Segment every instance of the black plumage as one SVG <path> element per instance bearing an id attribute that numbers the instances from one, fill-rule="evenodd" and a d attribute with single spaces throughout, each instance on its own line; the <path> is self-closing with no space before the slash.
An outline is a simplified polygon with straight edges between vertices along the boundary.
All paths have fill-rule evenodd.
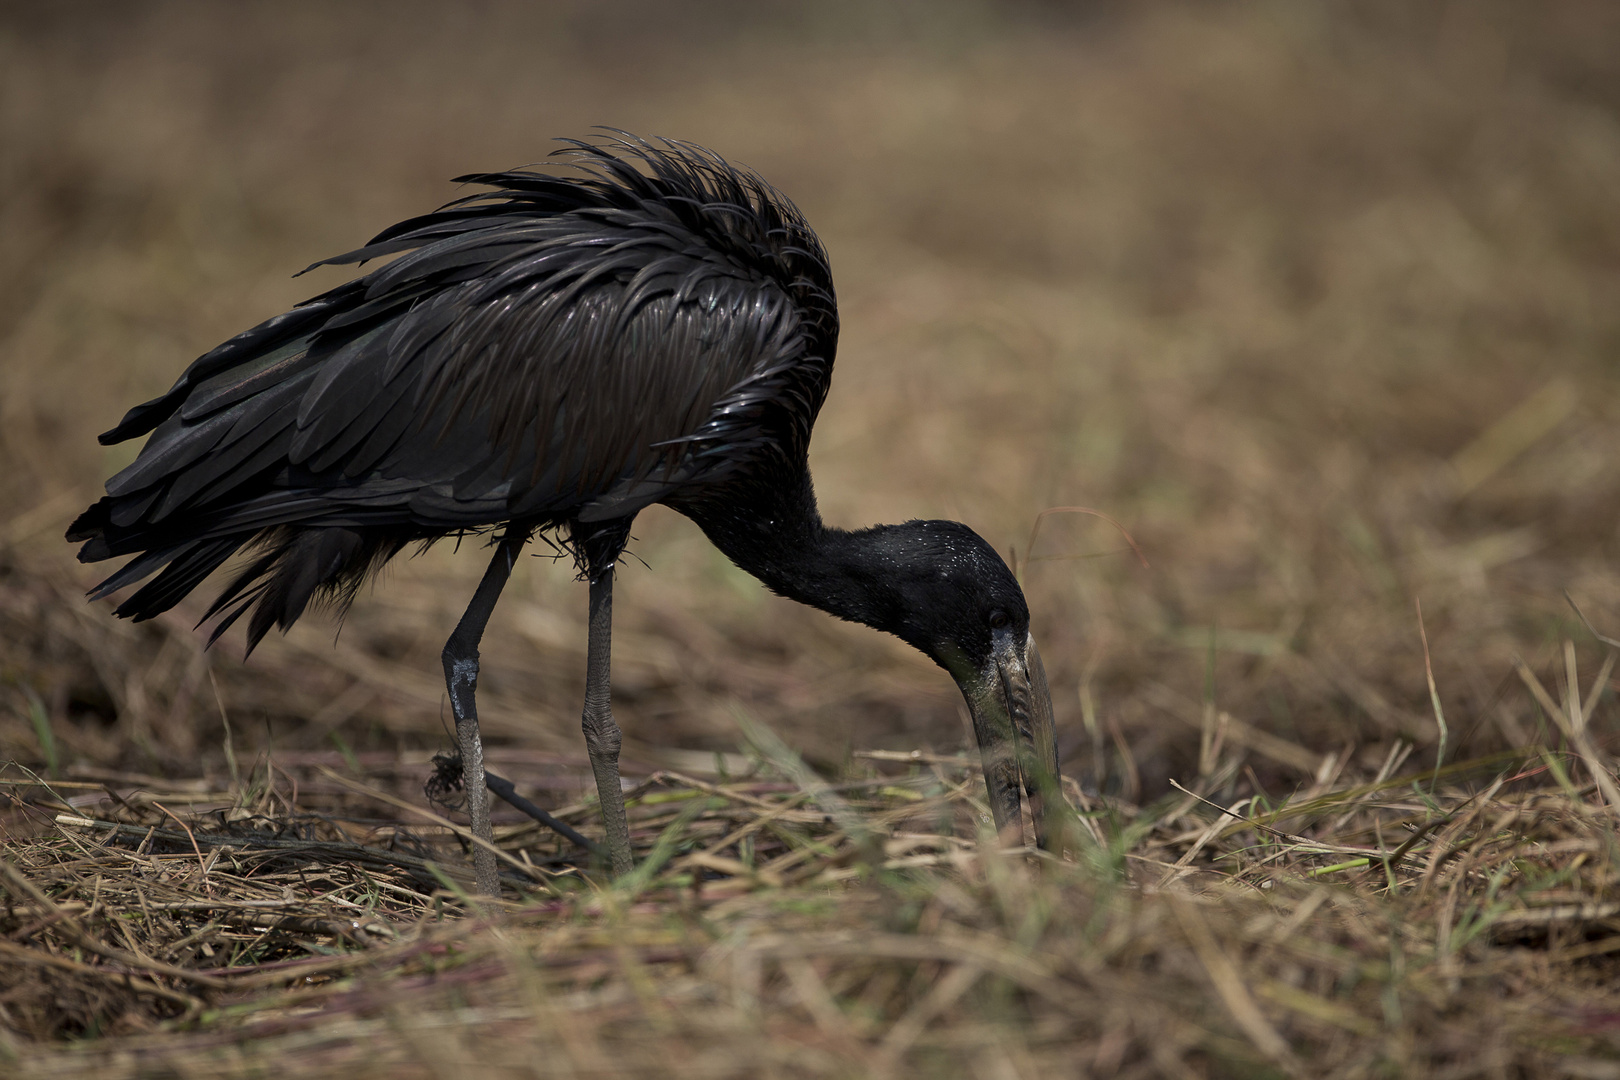
<path id="1" fill-rule="evenodd" d="M 691 517 L 727 555 L 779 593 L 897 634 L 949 668 L 974 706 L 976 693 L 1001 695 L 981 735 L 989 769 L 1013 770 L 992 785 L 998 825 L 1017 818 L 1019 775 L 1035 795 L 1034 760 L 1048 788 L 1057 775 L 1049 706 L 1021 590 L 996 553 L 964 525 L 921 521 L 848 533 L 821 524 L 806 463 L 811 429 L 828 390 L 839 327 L 832 280 L 822 245 L 793 204 L 758 177 L 690 144 L 625 136 L 567 143 L 568 175 L 522 170 L 459 177 L 492 188 L 394 226 L 326 265 L 394 260 L 231 339 L 193 362 L 166 395 L 132 409 L 101 441 L 108 444 L 151 433 L 142 451 L 68 531 L 83 561 L 136 556 L 91 593 L 97 598 L 150 577 L 116 611 L 139 621 L 167 610 L 240 550 L 250 554 L 208 610 L 215 638 L 246 614 L 249 652 L 274 625 L 286 630 L 314 599 L 346 604 L 366 578 L 410 544 L 501 528 L 496 560 L 444 656 L 477 829 L 483 792 L 472 697 L 478 638 L 517 552 L 536 530 L 555 530 L 592 580 L 592 647 L 585 724 L 599 779 L 611 835 L 618 738 L 605 699 L 612 570 L 638 511 L 660 501 Z M 1022 767 L 1008 746 L 1030 746 Z"/>

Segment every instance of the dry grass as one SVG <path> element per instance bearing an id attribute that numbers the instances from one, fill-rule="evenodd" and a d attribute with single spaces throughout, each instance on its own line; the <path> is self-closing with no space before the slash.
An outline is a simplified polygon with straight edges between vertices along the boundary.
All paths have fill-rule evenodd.
<path id="1" fill-rule="evenodd" d="M 1620 16 L 1601 1 L 1393 3 L 1019 6 L 444 5 L 62 5 L 0 14 L 0 744 L 5 783 L 0 1050 L 19 1074 L 463 1073 L 465 1055 L 500 1073 L 699 1075 L 1619 1075 L 1614 671 L 1563 595 L 1612 634 L 1620 624 L 1620 385 Z M 198 604 L 136 628 L 81 600 L 94 575 L 56 538 L 128 452 L 92 438 L 215 342 L 339 279 L 286 274 L 452 194 L 446 176 L 527 161 L 596 122 L 695 139 L 756 167 L 799 200 L 831 250 L 845 317 L 839 369 L 813 453 L 823 511 L 844 525 L 928 515 L 964 519 L 1019 561 L 1050 675 L 1079 818 L 1064 862 L 995 853 L 979 835 L 958 702 L 946 678 L 897 644 L 765 595 L 674 515 L 648 513 L 618 595 L 615 689 L 644 851 L 668 860 L 630 884 L 607 888 L 512 816 L 501 841 L 526 868 L 498 909 L 468 913 L 455 833 L 411 810 L 445 736 L 436 656 L 484 561 L 446 547 L 402 564 L 334 630 L 314 617 L 243 663 L 192 633 Z M 493 762 L 538 801 L 591 824 L 577 725 L 585 596 L 565 566 L 528 559 L 496 613 L 480 692 Z M 1075 504 L 1106 510 L 1142 544 L 1147 570 L 1097 518 L 1037 513 Z"/>
<path id="2" fill-rule="evenodd" d="M 58 811 L 49 837 L 12 847 L 4 864 L 7 1055 L 14 1075 L 236 1075 L 288 1069 L 370 1076 L 452 1075 L 466 1059 L 504 1075 L 543 1062 L 547 1074 L 683 1076 L 1012 1075 L 1539 1075 L 1563 1054 L 1590 1054 L 1586 1075 L 1605 1075 L 1619 996 L 1602 965 L 1620 946 L 1613 818 L 1571 779 L 1565 756 L 1541 749 L 1350 786 L 1325 781 L 1283 808 L 1256 813 L 1251 799 L 1221 810 L 1190 791 L 1145 808 L 1070 792 L 1084 811 L 1069 825 L 1067 861 L 1001 851 L 974 827 L 985 816 L 979 775 L 953 757 L 867 754 L 856 778 L 828 786 L 758 728 L 753 776 L 716 782 L 658 773 L 630 795 L 641 867 L 611 887 L 567 864 L 549 836 L 523 824 L 500 830 L 509 853 L 507 899 L 484 907 L 468 899 L 466 861 L 449 830 L 367 819 L 364 785 L 325 765 L 262 765 L 234 791 L 165 790 L 156 778 L 53 789 L 13 779 L 34 813 Z M 580 804 L 559 813 L 589 826 L 594 808 Z"/>

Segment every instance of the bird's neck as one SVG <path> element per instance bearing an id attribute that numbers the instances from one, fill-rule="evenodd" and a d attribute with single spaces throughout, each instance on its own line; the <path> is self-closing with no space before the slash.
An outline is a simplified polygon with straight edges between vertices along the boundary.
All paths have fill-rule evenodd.
<path id="1" fill-rule="evenodd" d="M 772 482 L 749 483 L 746 497 L 719 500 L 705 507 L 684 508 L 722 553 L 778 594 L 818 608 L 841 618 L 893 632 L 899 613 L 893 587 L 883 571 L 876 538 L 884 528 L 850 531 L 825 525 L 819 514 L 808 469 L 804 467 L 788 483 Z"/>

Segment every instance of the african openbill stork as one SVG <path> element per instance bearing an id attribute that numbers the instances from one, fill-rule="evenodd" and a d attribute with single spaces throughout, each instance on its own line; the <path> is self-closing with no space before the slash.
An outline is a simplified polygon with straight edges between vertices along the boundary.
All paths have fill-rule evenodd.
<path id="1" fill-rule="evenodd" d="M 779 594 L 896 635 L 940 663 L 959 684 L 974 718 L 996 827 L 1020 826 L 1022 784 L 1037 807 L 1055 792 L 1057 761 L 1048 690 L 1021 588 L 997 552 L 964 524 L 924 520 L 848 531 L 821 522 L 806 461 L 812 426 L 829 388 L 839 325 L 824 248 L 794 205 L 758 176 L 692 144 L 617 134 L 592 141 L 563 140 L 573 174 L 516 171 L 459 177 L 492 188 L 388 228 L 363 247 L 323 262 L 344 265 L 400 257 L 236 336 L 194 361 L 167 394 L 134 408 L 99 440 L 106 445 L 151 433 L 139 456 L 67 530 L 83 562 L 135 555 L 89 594 L 97 599 L 158 572 L 115 610 L 138 621 L 168 610 L 238 550 L 251 554 L 203 617 L 219 617 L 209 644 L 246 613 L 248 653 L 274 625 L 286 631 L 314 599 L 345 608 L 365 580 L 409 544 L 495 531 L 493 560 L 442 653 L 474 835 L 491 837 L 475 702 L 480 638 L 517 555 L 534 533 L 547 530 L 572 551 L 589 583 L 589 640 L 583 725 L 615 874 L 632 865 L 608 691 L 613 570 L 638 510 L 660 502 L 691 518 L 726 556 Z M 493 855 L 474 847 L 480 889 L 497 889 Z"/>

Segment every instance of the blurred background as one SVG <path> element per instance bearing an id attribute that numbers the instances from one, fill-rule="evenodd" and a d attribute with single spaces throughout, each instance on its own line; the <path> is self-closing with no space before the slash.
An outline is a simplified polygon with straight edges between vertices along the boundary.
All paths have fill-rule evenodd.
<path id="1" fill-rule="evenodd" d="M 475 541 L 399 560 L 343 623 L 314 614 L 243 662 L 238 632 L 207 653 L 193 627 L 215 586 L 153 624 L 125 625 L 81 594 L 109 568 L 79 566 L 61 532 L 137 447 L 100 447 L 94 437 L 221 340 L 345 279 L 341 267 L 291 274 L 461 193 L 448 177 L 533 162 L 597 124 L 696 141 L 757 170 L 801 205 L 829 249 L 844 317 L 839 359 L 811 455 L 824 515 L 844 527 L 930 516 L 965 520 L 1018 564 L 1050 674 L 1066 770 L 1097 789 L 1142 802 L 1176 779 L 1227 769 L 1227 791 L 1276 796 L 1340 770 L 1371 771 L 1401 742 L 1432 763 L 1446 718 L 1447 761 L 1528 742 L 1543 722 L 1511 666 L 1520 655 L 1552 685 L 1564 672 L 1563 636 L 1596 666 L 1564 591 L 1603 629 L 1620 632 L 1620 301 L 1620 7 L 1600 0 L 1294 3 L 967 2 L 302 4 L 56 3 L 0 9 L 0 758 L 82 775 L 220 771 L 228 715 L 236 751 L 424 774 L 427 756 L 450 745 L 438 654 L 486 562 Z M 615 705 L 630 767 L 700 766 L 738 745 L 738 713 L 769 723 L 818 766 L 837 768 L 856 750 L 968 746 L 960 700 L 948 677 L 895 641 L 769 595 L 672 512 L 645 512 L 616 590 Z M 524 558 L 485 639 L 480 704 L 494 760 L 562 800 L 580 787 L 585 591 L 566 562 Z M 1106 520 L 1043 512 L 1074 505 L 1106 512 L 1136 539 L 1146 567 Z M 1613 731 L 1610 690 L 1597 723 Z"/>

